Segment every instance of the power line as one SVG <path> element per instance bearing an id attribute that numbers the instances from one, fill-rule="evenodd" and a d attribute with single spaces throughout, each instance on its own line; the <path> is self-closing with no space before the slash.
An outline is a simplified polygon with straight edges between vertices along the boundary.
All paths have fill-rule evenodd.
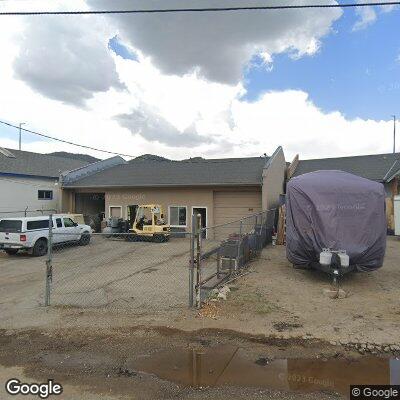
<path id="1" fill-rule="evenodd" d="M 61 139 L 57 138 L 37 132 L 14 125 L 1 120 L 0 119 L 0 123 L 19 130 L 20 129 L 23 131 L 42 137 L 53 140 L 63 143 L 83 148 L 96 151 L 114 155 L 124 156 L 126 157 L 135 158 L 135 156 L 110 151 L 96 148 L 94 147 L 83 145 L 71 142 Z"/>
<path id="2" fill-rule="evenodd" d="M 142 14 L 165 13 L 178 13 L 201 12 L 225 12 L 242 11 L 279 10 L 302 9 L 331 8 L 354 8 L 376 6 L 387 6 L 400 5 L 400 1 L 395 1 L 393 2 L 374 2 L 354 3 L 332 4 L 319 4 L 297 5 L 256 6 L 223 7 L 195 8 L 144 9 L 124 10 L 91 10 L 69 11 L 6 11 L 0 12 L 0 15 L 7 16 L 16 16 L 55 15 L 80 15 L 113 14 Z"/>

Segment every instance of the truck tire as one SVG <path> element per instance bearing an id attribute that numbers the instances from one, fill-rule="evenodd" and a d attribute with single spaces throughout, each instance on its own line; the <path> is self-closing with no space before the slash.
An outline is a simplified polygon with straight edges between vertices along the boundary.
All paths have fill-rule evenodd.
<path id="1" fill-rule="evenodd" d="M 88 232 L 84 232 L 81 236 L 80 240 L 78 241 L 78 245 L 83 246 L 85 246 L 89 244 L 91 239 L 91 237 L 89 233 Z"/>
<path id="2" fill-rule="evenodd" d="M 47 254 L 48 248 L 47 240 L 43 238 L 37 240 L 33 248 L 32 254 L 34 255 L 32 256 L 38 257 L 43 256 Z"/>
<path id="3" fill-rule="evenodd" d="M 16 249 L 8 249 L 4 251 L 9 255 L 13 255 L 18 254 L 16 253 L 20 250 Z"/>

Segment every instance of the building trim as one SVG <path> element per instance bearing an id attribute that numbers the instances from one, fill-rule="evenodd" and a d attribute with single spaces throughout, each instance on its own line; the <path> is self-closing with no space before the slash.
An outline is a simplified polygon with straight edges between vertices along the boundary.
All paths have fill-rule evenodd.
<path id="1" fill-rule="evenodd" d="M 55 180 L 59 181 L 59 177 L 57 175 L 56 177 L 48 176 L 32 175 L 26 174 L 12 173 L 0 172 L 0 177 L 2 176 L 11 177 L 15 177 L 39 179 L 45 179 L 54 181 Z"/>
<path id="2" fill-rule="evenodd" d="M 190 187 L 239 187 L 237 186 L 244 187 L 262 187 L 262 183 L 258 182 L 253 183 L 215 183 L 193 184 L 186 184 L 188 183 L 180 184 L 153 184 L 131 185 L 91 185 L 81 186 L 67 185 L 63 185 L 63 189 L 97 189 L 122 188 L 136 189 L 145 188 L 159 188 Z"/>

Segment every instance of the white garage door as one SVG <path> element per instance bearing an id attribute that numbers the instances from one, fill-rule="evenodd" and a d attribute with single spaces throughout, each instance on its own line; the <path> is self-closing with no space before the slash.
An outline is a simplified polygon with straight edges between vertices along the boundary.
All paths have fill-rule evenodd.
<path id="1" fill-rule="evenodd" d="M 248 216 L 262 211 L 261 198 L 261 191 L 248 191 L 244 192 L 228 191 L 222 191 L 220 192 L 214 192 L 214 224 L 218 225 L 237 220 L 245 216 Z"/>

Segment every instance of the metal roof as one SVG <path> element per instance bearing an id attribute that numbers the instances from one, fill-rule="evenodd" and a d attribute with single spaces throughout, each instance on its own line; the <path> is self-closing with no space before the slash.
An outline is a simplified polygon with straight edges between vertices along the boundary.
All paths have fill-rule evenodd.
<path id="1" fill-rule="evenodd" d="M 22 151 L 11 149 L 5 149 L 14 155 L 14 157 L 10 157 L 0 152 L 0 174 L 35 176 L 54 178 L 59 178 L 60 173 L 78 168 L 88 164 L 88 162 L 45 154 L 37 153 L 26 151 Z"/>
<path id="2" fill-rule="evenodd" d="M 388 181 L 394 177 L 389 174 L 395 175 L 400 171 L 400 164 L 398 160 L 400 158 L 400 153 L 389 153 L 387 154 L 381 154 L 345 157 L 304 160 L 300 160 L 298 165 L 292 176 L 295 177 L 310 172 L 321 170 L 339 170 L 357 175 L 362 177 L 381 182 Z"/>
<path id="3" fill-rule="evenodd" d="M 64 187 L 152 187 L 175 186 L 246 185 L 262 185 L 262 171 L 268 160 L 268 156 L 247 158 L 208 159 L 177 161 L 165 161 L 133 160 L 125 164 L 114 166 L 86 177 L 65 183 Z"/>

